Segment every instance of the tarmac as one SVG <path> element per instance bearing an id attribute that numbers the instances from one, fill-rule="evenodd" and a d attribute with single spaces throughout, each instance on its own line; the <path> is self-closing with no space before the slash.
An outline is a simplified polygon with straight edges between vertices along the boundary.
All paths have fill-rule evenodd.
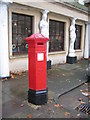
<path id="1" fill-rule="evenodd" d="M 90 61 L 90 60 L 81 60 L 74 64 L 63 64 L 53 65 L 47 72 L 47 77 L 48 95 L 48 100 L 47 104 L 43 105 L 36 105 L 29 103 L 28 102 L 28 92 L 29 86 L 28 75 L 28 71 L 18 72 L 13 74 L 11 73 L 12 78 L 8 79 L 3 79 L 1 80 L 2 84 L 2 118 L 76 118 L 81 117 L 78 115 L 77 117 L 75 111 L 71 113 L 71 110 L 66 107 L 64 107 L 64 102 L 68 104 L 64 97 L 68 98 L 68 96 L 71 96 L 69 97 L 68 101 L 70 101 L 70 97 L 71 97 L 72 100 L 72 95 L 76 94 L 77 92 L 78 91 L 72 92 L 76 89 L 80 89 L 78 88 L 81 87 L 86 83 L 88 88 L 86 73 L 86 68 L 87 68 Z M 88 118 L 88 115 L 86 116 L 87 115 L 83 116 Z M 60 104 L 62 103 L 63 105 Z M 1 96 L 0 98 L 1 100 Z M 68 94 L 69 92 L 69 95 Z"/>

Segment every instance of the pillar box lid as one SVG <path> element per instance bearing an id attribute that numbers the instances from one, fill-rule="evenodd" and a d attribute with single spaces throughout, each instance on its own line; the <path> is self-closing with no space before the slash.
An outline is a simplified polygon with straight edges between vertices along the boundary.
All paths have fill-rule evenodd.
<path id="1" fill-rule="evenodd" d="M 49 39 L 49 38 L 44 37 L 42 34 L 33 34 L 29 37 L 25 38 L 25 39 L 27 43 L 31 42 L 29 43 L 34 42 L 44 42 L 44 43 L 50 40 Z"/>

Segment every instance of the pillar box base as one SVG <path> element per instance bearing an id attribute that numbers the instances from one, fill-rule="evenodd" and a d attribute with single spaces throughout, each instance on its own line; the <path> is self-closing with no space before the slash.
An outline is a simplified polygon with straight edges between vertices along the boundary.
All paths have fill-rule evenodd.
<path id="1" fill-rule="evenodd" d="M 29 102 L 36 105 L 43 105 L 47 103 L 48 98 L 48 94 L 46 93 L 48 93 L 48 89 L 39 91 L 37 91 L 29 89 L 28 94 L 28 102 Z"/>
<path id="2" fill-rule="evenodd" d="M 67 58 L 66 62 L 70 64 L 77 63 L 77 56 L 73 57 L 67 56 Z"/>
<path id="3" fill-rule="evenodd" d="M 51 69 L 51 60 L 47 61 L 47 70 L 50 69 Z"/>

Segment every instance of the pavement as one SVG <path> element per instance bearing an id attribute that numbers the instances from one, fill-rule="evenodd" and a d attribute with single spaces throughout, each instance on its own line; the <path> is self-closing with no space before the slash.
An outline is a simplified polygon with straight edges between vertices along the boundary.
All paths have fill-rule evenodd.
<path id="1" fill-rule="evenodd" d="M 79 106 L 82 101 L 80 98 L 82 98 L 84 102 L 88 103 L 88 97 L 82 95 L 82 91 L 84 91 L 88 89 L 88 86 L 86 74 L 86 69 L 90 60 L 81 60 L 74 64 L 63 64 L 53 65 L 51 69 L 47 71 L 47 77 L 48 95 L 48 100 L 47 104 L 43 105 L 36 105 L 29 103 L 28 102 L 28 82 L 28 71 L 19 72 L 15 72 L 14 74 L 11 73 L 12 78 L 8 79 L 3 79 L 1 80 L 2 88 L 2 118 L 88 118 L 88 114 L 82 113 L 81 114 L 79 110 L 78 112 L 75 108 Z"/>

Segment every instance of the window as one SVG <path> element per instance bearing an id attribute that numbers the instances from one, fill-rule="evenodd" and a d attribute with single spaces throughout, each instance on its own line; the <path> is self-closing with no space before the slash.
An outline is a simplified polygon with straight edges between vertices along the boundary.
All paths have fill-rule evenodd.
<path id="1" fill-rule="evenodd" d="M 74 49 L 80 49 L 81 43 L 81 34 L 82 26 L 78 25 L 75 25 L 76 29 L 76 38 L 75 42 Z"/>
<path id="2" fill-rule="evenodd" d="M 13 13 L 12 16 L 12 51 L 13 55 L 26 54 L 28 53 L 28 45 L 25 40 L 25 38 L 31 35 L 32 33 L 32 16 L 28 16 L 20 14 Z"/>
<path id="3" fill-rule="evenodd" d="M 64 22 L 57 21 L 51 20 L 49 22 L 49 39 L 50 37 L 49 46 L 49 52 L 63 51 L 64 49 Z"/>

